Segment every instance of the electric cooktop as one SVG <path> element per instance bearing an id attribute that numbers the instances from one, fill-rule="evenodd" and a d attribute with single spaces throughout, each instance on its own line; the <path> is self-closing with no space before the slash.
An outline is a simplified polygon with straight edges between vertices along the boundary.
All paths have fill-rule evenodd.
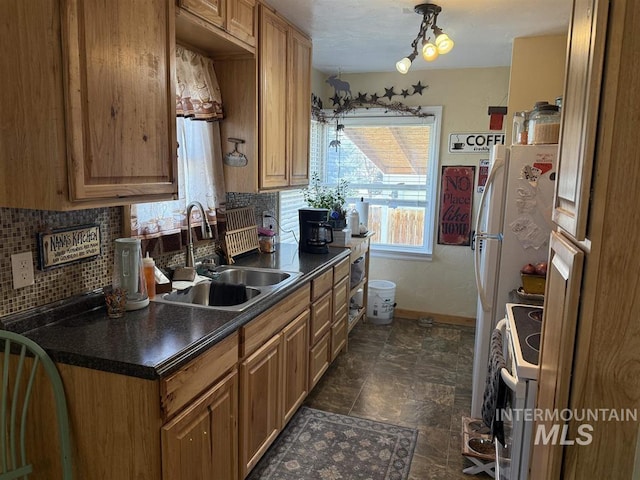
<path id="1" fill-rule="evenodd" d="M 507 304 L 506 306 L 508 323 L 512 341 L 518 375 L 524 378 L 537 379 L 542 322 L 543 311 L 543 307 L 520 304 Z"/>

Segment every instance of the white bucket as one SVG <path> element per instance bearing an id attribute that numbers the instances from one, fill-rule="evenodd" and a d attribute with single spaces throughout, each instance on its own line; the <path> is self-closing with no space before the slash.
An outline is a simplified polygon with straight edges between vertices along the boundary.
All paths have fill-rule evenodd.
<path id="1" fill-rule="evenodd" d="M 379 324 L 386 325 L 392 322 L 395 304 L 395 290 L 396 286 L 393 282 L 382 280 L 373 280 L 369 282 L 368 288 L 367 315 L 368 320 L 375 324 Z"/>

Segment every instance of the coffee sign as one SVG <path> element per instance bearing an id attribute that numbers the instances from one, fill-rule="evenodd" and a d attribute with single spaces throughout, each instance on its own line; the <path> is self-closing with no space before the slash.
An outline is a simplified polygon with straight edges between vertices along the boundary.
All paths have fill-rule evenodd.
<path id="1" fill-rule="evenodd" d="M 54 230 L 38 233 L 37 238 L 39 254 L 39 268 L 43 270 L 81 260 L 85 260 L 97 257 L 100 253 L 100 229 L 99 225 L 84 225 L 77 227 Z"/>
<path id="2" fill-rule="evenodd" d="M 467 154 L 472 153 L 489 153 L 492 146 L 505 144 L 505 133 L 452 133 L 449 137 L 449 153 L 463 153 Z"/>

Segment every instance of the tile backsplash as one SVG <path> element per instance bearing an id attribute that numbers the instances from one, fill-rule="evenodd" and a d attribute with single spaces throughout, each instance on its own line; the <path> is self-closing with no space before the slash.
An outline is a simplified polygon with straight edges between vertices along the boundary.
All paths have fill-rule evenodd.
<path id="1" fill-rule="evenodd" d="M 66 212 L 0 208 L 0 316 L 14 313 L 101 288 L 110 283 L 113 259 L 113 240 L 122 234 L 122 208 L 113 207 Z M 100 235 L 101 255 L 95 259 L 61 266 L 44 271 L 37 270 L 38 254 L 36 234 L 47 230 L 78 226 L 86 224 L 100 224 Z M 13 286 L 11 266 L 11 255 L 24 252 L 33 252 L 35 284 L 14 290 Z"/>
<path id="2" fill-rule="evenodd" d="M 64 212 L 4 208 L 0 208 L 0 317 L 68 298 L 75 295 L 90 292 L 110 284 L 113 264 L 113 241 L 123 235 L 123 209 L 119 207 L 110 207 Z M 44 271 L 37 270 L 38 254 L 36 234 L 51 229 L 74 227 L 87 224 L 99 224 L 101 235 L 101 255 L 95 259 L 61 266 Z M 11 266 L 11 255 L 25 252 L 33 252 L 35 284 L 14 290 L 13 286 Z M 256 219 L 260 218 L 262 211 L 277 211 L 277 193 L 263 194 L 258 195 L 229 193 L 227 197 L 228 208 L 254 205 L 256 209 Z M 174 252 L 155 259 L 159 268 L 184 264 L 184 252 Z M 214 249 L 210 246 L 197 246 L 196 257 L 207 255 Z"/>

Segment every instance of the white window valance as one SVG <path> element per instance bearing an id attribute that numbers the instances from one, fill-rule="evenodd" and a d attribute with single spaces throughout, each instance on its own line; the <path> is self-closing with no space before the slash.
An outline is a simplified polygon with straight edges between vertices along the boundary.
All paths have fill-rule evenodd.
<path id="1" fill-rule="evenodd" d="M 186 117 L 176 119 L 178 150 L 178 200 L 131 205 L 130 213 L 131 235 L 142 239 L 156 254 L 183 248 L 187 229 L 186 208 L 191 201 L 199 201 L 204 207 L 208 221 L 214 227 L 217 222 L 217 212 L 225 203 L 225 192 L 219 121 L 222 117 L 222 100 L 212 60 L 178 45 L 176 51 L 176 105 L 178 117 Z M 197 208 L 192 213 L 192 226 L 201 225 L 202 219 Z"/>

